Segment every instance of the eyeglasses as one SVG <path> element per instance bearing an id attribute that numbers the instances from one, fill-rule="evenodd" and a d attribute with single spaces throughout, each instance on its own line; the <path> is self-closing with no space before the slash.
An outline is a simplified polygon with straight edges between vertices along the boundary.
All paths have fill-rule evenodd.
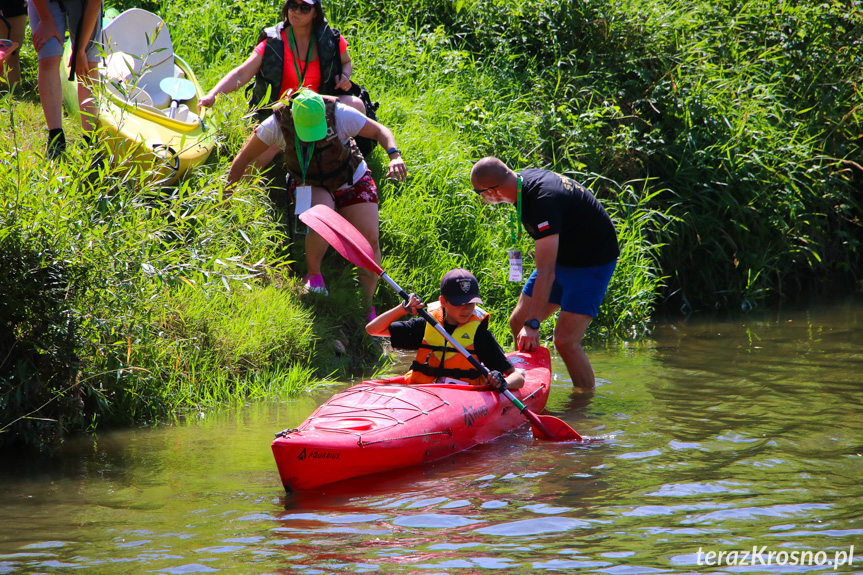
<path id="1" fill-rule="evenodd" d="M 301 3 L 295 2 L 289 2 L 287 5 L 288 11 L 295 11 L 299 10 L 303 14 L 307 14 L 311 12 L 314 7 L 313 5 L 305 3 L 306 2 Z"/>
<path id="2" fill-rule="evenodd" d="M 482 194 L 490 190 L 493 190 L 499 187 L 502 184 L 498 184 L 498 185 L 491 186 L 483 189 L 478 189 L 474 188 L 474 192 L 478 194 Z"/>

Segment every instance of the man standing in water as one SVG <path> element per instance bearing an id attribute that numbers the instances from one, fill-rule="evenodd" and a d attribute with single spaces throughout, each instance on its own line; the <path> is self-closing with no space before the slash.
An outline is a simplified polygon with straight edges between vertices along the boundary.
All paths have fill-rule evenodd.
<path id="1" fill-rule="evenodd" d="M 535 269 L 524 287 L 509 322 L 516 346 L 521 351 L 531 351 L 539 347 L 539 329 L 541 322 L 560 309 L 553 337 L 555 347 L 566 365 L 575 388 L 590 389 L 595 385 L 594 372 L 580 343 L 590 322 L 596 316 L 615 268 L 620 251 L 614 226 L 608 214 L 596 198 L 581 185 L 570 179 L 547 170 L 527 169 L 517 173 L 495 157 L 485 157 L 475 164 L 471 172 L 471 182 L 476 193 L 488 204 L 509 203 L 517 206 L 518 218 L 535 242 Z"/>

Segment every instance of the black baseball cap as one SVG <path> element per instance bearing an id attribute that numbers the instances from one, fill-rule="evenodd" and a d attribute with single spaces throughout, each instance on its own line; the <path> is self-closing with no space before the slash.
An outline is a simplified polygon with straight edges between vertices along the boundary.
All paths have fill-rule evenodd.
<path id="1" fill-rule="evenodd" d="M 468 271 L 460 268 L 457 268 L 445 273 L 441 281 L 441 295 L 446 298 L 450 304 L 458 306 L 473 303 L 482 303 L 479 293 L 478 281 L 474 275 Z"/>

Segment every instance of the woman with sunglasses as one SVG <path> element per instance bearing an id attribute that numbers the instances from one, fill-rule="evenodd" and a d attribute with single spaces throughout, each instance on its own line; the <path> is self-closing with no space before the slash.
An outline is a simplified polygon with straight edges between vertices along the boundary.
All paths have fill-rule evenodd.
<path id="1" fill-rule="evenodd" d="M 258 110 L 256 116 L 260 122 L 273 113 L 268 104 L 275 103 L 287 91 L 295 92 L 303 86 L 324 95 L 337 95 L 342 103 L 365 113 L 365 107 L 358 97 L 343 94 L 351 89 L 352 62 L 347 49 L 347 43 L 337 30 L 330 27 L 325 19 L 320 0 L 287 0 L 281 11 L 283 22 L 262 31 L 252 55 L 244 62 L 232 70 L 199 101 L 198 109 L 214 106 L 217 95 L 230 93 L 247 84 L 251 79 L 255 79 L 250 106 L 265 106 Z M 260 169 L 265 168 L 280 150 L 275 145 L 255 160 L 254 165 Z M 269 91 L 269 100 L 265 100 Z"/>

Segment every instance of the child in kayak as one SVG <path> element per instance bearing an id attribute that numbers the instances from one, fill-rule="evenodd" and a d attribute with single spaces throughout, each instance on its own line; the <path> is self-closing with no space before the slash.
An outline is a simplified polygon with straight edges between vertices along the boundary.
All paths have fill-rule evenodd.
<path id="1" fill-rule="evenodd" d="M 467 359 L 424 319 L 419 317 L 403 321 L 395 321 L 407 312 L 415 316 L 424 305 L 414 293 L 410 295 L 409 300 L 379 315 L 366 325 L 367 333 L 377 337 L 390 337 L 394 349 L 417 350 L 417 354 L 405 379 L 410 384 L 447 383 L 467 384 L 500 388 L 502 381 L 508 389 L 520 389 L 524 383 L 523 374 L 514 368 L 488 328 L 489 314 L 476 305 L 481 303 L 477 278 L 467 270 L 455 268 L 442 277 L 439 301 L 429 305 L 428 311 L 453 338 L 489 369 L 488 377 L 483 377 Z"/>

